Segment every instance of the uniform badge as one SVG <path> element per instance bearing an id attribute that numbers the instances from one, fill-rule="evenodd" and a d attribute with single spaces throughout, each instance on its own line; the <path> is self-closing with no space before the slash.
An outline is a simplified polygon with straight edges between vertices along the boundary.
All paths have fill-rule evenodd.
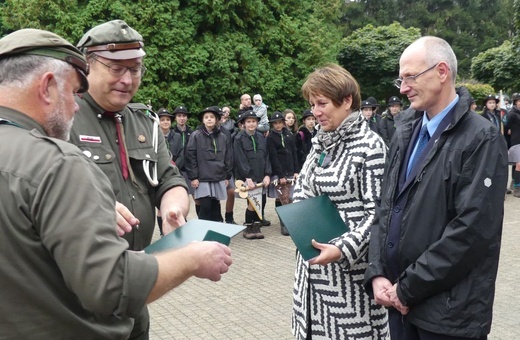
<path id="1" fill-rule="evenodd" d="M 81 142 L 94 143 L 100 143 L 102 142 L 100 136 L 93 136 L 83 135 L 79 135 L 79 138 Z"/>
<path id="2" fill-rule="evenodd" d="M 146 141 L 146 137 L 143 135 L 139 135 L 138 137 L 138 141 L 142 143 L 144 143 Z"/>

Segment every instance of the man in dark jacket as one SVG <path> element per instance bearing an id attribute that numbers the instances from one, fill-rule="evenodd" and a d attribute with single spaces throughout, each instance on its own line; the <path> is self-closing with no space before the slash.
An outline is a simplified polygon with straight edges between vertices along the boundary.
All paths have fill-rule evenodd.
<path id="1" fill-rule="evenodd" d="M 402 108 L 402 101 L 397 96 L 393 96 L 388 99 L 388 108 L 386 112 L 382 116 L 381 120 L 379 121 L 378 132 L 381 136 L 385 142 L 387 146 L 389 146 L 397 127 L 400 125 L 403 117 L 400 115 Z"/>
<path id="2" fill-rule="evenodd" d="M 490 330 L 504 209 L 503 204 L 507 178 L 507 149 L 499 130 L 479 115 L 470 110 L 470 95 L 466 88 L 455 89 L 457 62 L 452 49 L 446 41 L 435 37 L 423 37 L 409 46 L 403 53 L 400 60 L 400 76 L 395 83 L 411 102 L 411 108 L 403 115 L 403 122 L 392 141 L 385 176 L 378 223 L 373 226 L 369 254 L 369 266 L 365 275 L 367 289 L 373 293 L 376 302 L 389 307 L 389 321 L 392 339 L 486 339 Z M 421 118 L 415 119 L 417 111 L 422 111 Z"/>

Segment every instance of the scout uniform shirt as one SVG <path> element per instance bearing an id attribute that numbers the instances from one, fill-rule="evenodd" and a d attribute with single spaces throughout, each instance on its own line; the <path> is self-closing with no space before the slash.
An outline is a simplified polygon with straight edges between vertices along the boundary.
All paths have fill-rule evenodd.
<path id="1" fill-rule="evenodd" d="M 107 116 L 103 110 L 87 92 L 76 98 L 79 108 L 74 118 L 74 122 L 71 132 L 70 142 L 78 146 L 85 156 L 93 160 L 108 177 L 117 200 L 128 208 L 140 222 L 139 228 L 134 227 L 132 233 L 127 233 L 123 236 L 128 242 L 131 250 L 141 250 L 151 243 L 155 222 L 155 207 L 159 208 L 162 196 L 166 191 L 175 186 L 182 186 L 186 189 L 186 184 L 177 167 L 172 165 L 170 156 L 161 131 L 158 126 L 158 151 L 154 152 L 153 137 L 153 122 L 144 111 L 133 111 L 126 107 L 116 114 L 121 114 L 130 171 L 133 175 L 124 180 L 122 173 L 118 135 L 114 119 Z M 150 184 L 144 171 L 145 161 L 156 164 L 157 170 L 158 185 L 154 186 Z"/>
<path id="2" fill-rule="evenodd" d="M 132 330 L 133 320 L 143 308 L 158 275 L 158 264 L 153 256 L 126 250 L 129 245 L 116 234 L 114 208 L 115 198 L 106 177 L 93 162 L 83 156 L 78 148 L 64 141 L 48 137 L 38 123 L 25 114 L 0 106 L 0 117 L 11 123 L 0 125 L 0 153 L 2 157 L 0 164 L 0 225 L 2 229 L 0 240 L 0 302 L 0 338 L 19 339 L 126 339 Z"/>

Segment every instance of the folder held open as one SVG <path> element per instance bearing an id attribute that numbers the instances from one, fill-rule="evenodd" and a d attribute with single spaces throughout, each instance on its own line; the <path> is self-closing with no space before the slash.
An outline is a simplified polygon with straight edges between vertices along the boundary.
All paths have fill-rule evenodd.
<path id="1" fill-rule="evenodd" d="M 187 221 L 188 222 L 150 245 L 143 250 L 149 254 L 167 251 L 168 250 L 182 247 L 194 241 L 216 241 L 224 244 L 229 245 L 231 237 L 242 231 L 245 227 L 241 225 L 229 224 L 205 220 L 195 219 Z"/>

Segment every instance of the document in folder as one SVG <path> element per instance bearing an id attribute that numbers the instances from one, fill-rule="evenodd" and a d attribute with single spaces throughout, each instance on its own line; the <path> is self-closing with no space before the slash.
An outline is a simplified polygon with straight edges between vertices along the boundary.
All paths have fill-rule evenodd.
<path id="1" fill-rule="evenodd" d="M 290 204 L 277 207 L 275 209 L 280 219 L 286 226 L 292 239 L 305 261 L 320 255 L 320 251 L 313 247 L 311 241 L 313 239 L 320 243 L 326 243 L 348 231 L 346 224 L 342 219 L 337 209 L 329 197 L 325 195 L 321 195 Z"/>
<path id="2" fill-rule="evenodd" d="M 194 241 L 216 241 L 224 244 L 229 245 L 231 237 L 232 237 L 241 231 L 246 227 L 240 225 L 230 224 L 197 219 L 189 221 L 185 224 L 150 245 L 143 250 L 149 254 L 167 251 L 168 250 L 182 247 Z"/>

